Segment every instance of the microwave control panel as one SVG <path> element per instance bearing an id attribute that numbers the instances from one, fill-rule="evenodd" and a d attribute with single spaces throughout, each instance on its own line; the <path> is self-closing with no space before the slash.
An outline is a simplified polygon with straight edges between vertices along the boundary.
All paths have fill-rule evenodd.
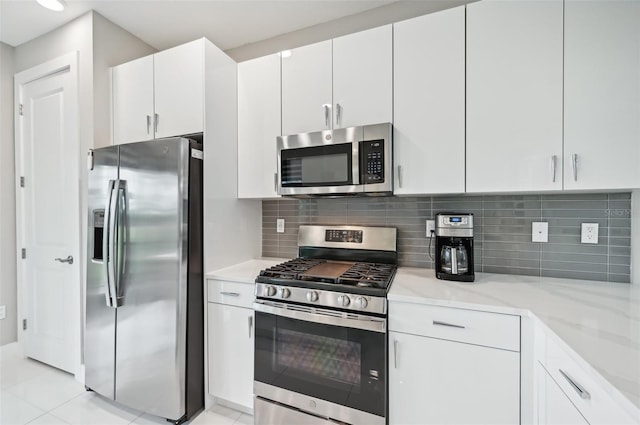
<path id="1" fill-rule="evenodd" d="M 384 170 L 384 164 L 385 160 L 384 155 L 384 140 L 374 140 L 372 141 L 365 141 L 361 142 L 361 154 L 363 159 L 362 170 L 361 172 L 363 177 L 362 183 L 369 184 L 383 183 L 385 181 Z"/>

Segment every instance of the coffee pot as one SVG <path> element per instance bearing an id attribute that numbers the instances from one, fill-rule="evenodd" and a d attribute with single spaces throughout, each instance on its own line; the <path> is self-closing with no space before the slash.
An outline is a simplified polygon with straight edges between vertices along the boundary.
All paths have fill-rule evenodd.
<path id="1" fill-rule="evenodd" d="M 436 252 L 435 265 L 437 278 L 446 280 L 465 281 L 470 282 L 474 280 L 473 243 L 473 214 L 440 213 L 436 215 Z"/>

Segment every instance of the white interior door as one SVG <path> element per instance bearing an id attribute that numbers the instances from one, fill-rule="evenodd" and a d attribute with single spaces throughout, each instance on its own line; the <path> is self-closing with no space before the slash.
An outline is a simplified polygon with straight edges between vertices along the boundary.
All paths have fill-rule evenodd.
<path id="1" fill-rule="evenodd" d="M 17 187 L 17 222 L 19 247 L 26 250 L 26 257 L 18 260 L 21 339 L 25 355 L 64 370 L 75 373 L 79 363 L 80 315 L 79 277 L 80 273 L 79 242 L 80 219 L 79 215 L 77 55 L 73 53 L 16 75 L 16 102 L 21 114 L 16 115 L 16 130 L 17 182 L 24 175 L 24 187 Z"/>

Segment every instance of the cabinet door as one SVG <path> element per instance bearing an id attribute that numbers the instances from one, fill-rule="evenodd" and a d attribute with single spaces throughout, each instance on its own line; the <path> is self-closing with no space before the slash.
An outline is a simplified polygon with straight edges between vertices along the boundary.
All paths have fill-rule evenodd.
<path id="1" fill-rule="evenodd" d="M 112 92 L 113 144 L 117 144 L 154 139 L 153 130 L 153 91 L 154 87 L 153 72 L 153 56 L 147 56 L 112 68 Z"/>
<path id="2" fill-rule="evenodd" d="M 332 43 L 330 40 L 298 48 L 292 50 L 290 56 L 282 58 L 282 131 L 284 135 L 329 129 L 332 125 L 331 113 L 332 95 Z"/>
<path id="3" fill-rule="evenodd" d="M 640 187 L 640 1 L 595 1 L 567 0 L 565 4 L 565 51 L 564 180 L 564 189 L 611 189 Z"/>
<path id="4" fill-rule="evenodd" d="M 543 367 L 538 362 L 536 373 L 538 377 L 537 390 L 537 416 L 539 425 L 587 425 L 588 423 Z"/>
<path id="5" fill-rule="evenodd" d="M 156 138 L 160 138 L 195 133 L 203 131 L 204 55 L 204 41 L 201 39 L 160 52 L 154 55 L 155 94 L 155 116 Z"/>
<path id="6" fill-rule="evenodd" d="M 281 94 L 280 57 L 278 53 L 238 64 L 238 198 L 270 198 L 277 197 L 276 179 L 277 163 L 276 136 L 281 135 Z"/>
<path id="7" fill-rule="evenodd" d="M 248 408 L 253 409 L 253 361 L 254 343 L 253 310 L 245 308 L 212 303 L 208 303 L 208 340 L 209 392 L 212 396 L 223 399 Z"/>
<path id="8" fill-rule="evenodd" d="M 394 161 L 396 165 L 395 194 L 461 193 L 465 189 L 465 7 L 461 7 L 416 18 L 394 24 Z"/>
<path id="9" fill-rule="evenodd" d="M 519 353 L 473 345 L 394 332 L 389 332 L 389 424 L 394 425 L 422 424 L 518 424 L 520 419 L 519 404 L 520 400 L 519 379 Z"/>
<path id="10" fill-rule="evenodd" d="M 530 191 L 562 189 L 562 126 L 563 0 L 538 1 L 534 0 L 510 1 L 486 0 L 467 5 L 467 192 Z"/>
<path id="11" fill-rule="evenodd" d="M 393 103 L 392 94 L 392 24 L 333 39 L 333 90 L 334 112 L 334 128 L 340 128 L 387 122 L 392 122 L 392 107 Z"/>

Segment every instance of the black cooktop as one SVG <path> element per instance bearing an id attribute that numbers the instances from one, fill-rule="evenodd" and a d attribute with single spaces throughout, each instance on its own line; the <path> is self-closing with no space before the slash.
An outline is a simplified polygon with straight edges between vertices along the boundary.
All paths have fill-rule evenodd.
<path id="1" fill-rule="evenodd" d="M 388 290 L 398 266 L 391 264 L 360 262 L 338 261 L 320 259 L 296 258 L 261 271 L 255 282 L 268 283 L 287 286 L 305 287 L 328 290 L 383 296 Z"/>

